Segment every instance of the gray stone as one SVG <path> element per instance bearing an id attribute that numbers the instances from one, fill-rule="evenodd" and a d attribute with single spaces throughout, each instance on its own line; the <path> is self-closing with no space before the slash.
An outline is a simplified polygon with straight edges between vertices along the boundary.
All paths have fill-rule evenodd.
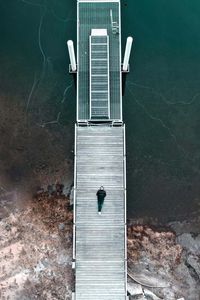
<path id="1" fill-rule="evenodd" d="M 185 233 L 178 236 L 177 241 L 178 243 L 188 251 L 198 255 L 200 254 L 200 235 L 198 235 L 195 237 L 191 236 L 193 235 L 189 233 Z"/>
<path id="2" fill-rule="evenodd" d="M 64 230 L 65 226 L 65 224 L 64 223 L 60 223 L 59 226 L 59 230 Z"/>
<path id="3" fill-rule="evenodd" d="M 187 261 L 190 266 L 194 269 L 199 278 L 200 278 L 200 257 L 193 255 L 194 254 L 189 254 L 187 258 Z"/>
<path id="4" fill-rule="evenodd" d="M 143 295 L 142 286 L 139 284 L 132 282 L 128 281 L 127 286 L 128 292 L 129 292 L 131 296 L 141 295 L 141 296 Z"/>

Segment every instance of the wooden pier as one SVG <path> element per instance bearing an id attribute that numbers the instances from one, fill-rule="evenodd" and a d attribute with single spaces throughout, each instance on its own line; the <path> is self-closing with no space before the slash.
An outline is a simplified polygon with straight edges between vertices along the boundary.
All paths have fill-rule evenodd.
<path id="1" fill-rule="evenodd" d="M 73 300 L 127 300 L 126 216 L 126 165 L 125 126 L 122 119 L 121 56 L 120 0 L 78 0 L 77 5 L 77 122 L 75 128 L 75 157 L 74 180 L 74 237 L 73 254 L 75 273 L 75 290 L 73 294 Z M 101 215 L 98 214 L 96 191 L 103 185 L 107 193 Z"/>

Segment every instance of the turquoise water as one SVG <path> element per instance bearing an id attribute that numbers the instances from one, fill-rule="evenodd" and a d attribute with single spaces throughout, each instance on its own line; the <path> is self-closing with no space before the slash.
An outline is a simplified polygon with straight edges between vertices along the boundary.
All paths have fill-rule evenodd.
<path id="1" fill-rule="evenodd" d="M 127 126 L 127 150 L 128 172 L 128 205 L 130 214 L 138 215 L 157 215 L 171 219 L 190 215 L 193 211 L 198 210 L 199 199 L 199 173 L 200 159 L 199 155 L 200 95 L 199 85 L 200 73 L 199 65 L 200 59 L 200 5 L 199 1 L 170 1 L 150 0 L 142 1 L 127 1 L 124 8 L 122 4 L 123 36 L 133 35 L 135 41 L 133 53 L 131 60 L 131 73 L 128 79 L 126 94 L 124 101 L 124 116 Z"/>
<path id="2" fill-rule="evenodd" d="M 128 217 L 147 216 L 168 220 L 189 217 L 199 210 L 200 188 L 199 182 L 200 176 L 200 90 L 199 86 L 200 76 L 199 64 L 200 60 L 200 2 L 196 0 L 128 0 L 122 2 L 122 19 L 123 51 L 126 37 L 130 35 L 135 39 L 130 63 L 131 71 L 127 78 L 126 92 L 124 99 L 124 116 L 127 132 L 127 172 L 128 194 Z M 72 140 L 73 134 L 73 125 L 75 118 L 75 93 L 70 75 L 68 73 L 68 56 L 66 46 L 66 41 L 72 38 L 75 42 L 76 30 L 76 1 L 42 1 L 6 1 L 0 0 L 0 60 L 1 68 L 0 73 L 1 95 L 7 96 L 11 106 L 17 103 L 23 110 L 34 125 L 39 124 L 38 129 L 46 127 L 50 131 L 64 129 Z M 71 150 L 69 146 L 66 150 L 66 156 L 70 157 Z"/>

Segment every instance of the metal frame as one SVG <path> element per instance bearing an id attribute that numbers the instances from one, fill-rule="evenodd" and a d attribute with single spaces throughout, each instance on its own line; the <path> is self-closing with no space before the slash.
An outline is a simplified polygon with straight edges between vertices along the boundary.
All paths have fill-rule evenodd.
<path id="1" fill-rule="evenodd" d="M 108 70 L 107 75 L 108 73 L 108 116 L 110 120 L 110 65 L 109 61 L 110 57 L 110 42 L 109 35 L 107 35 L 107 59 L 108 63 L 107 64 Z"/>
<path id="2" fill-rule="evenodd" d="M 77 3 L 77 65 L 79 65 L 79 4 L 80 0 L 78 0 Z M 78 122 L 79 114 L 79 100 L 78 102 L 79 98 L 79 70 L 77 70 L 77 90 L 76 105 L 77 103 L 76 108 L 76 119 Z"/>
<path id="3" fill-rule="evenodd" d="M 124 231 L 125 229 L 125 242 L 124 240 L 125 246 L 124 244 L 125 250 L 125 288 L 127 293 L 127 194 L 126 177 L 126 129 L 125 124 L 123 125 L 124 131 L 123 129 L 124 137 L 124 210 L 125 226 Z"/>
<path id="4" fill-rule="evenodd" d="M 120 51 L 119 56 L 120 58 L 119 63 L 120 65 L 119 64 L 120 74 L 120 117 L 122 121 L 123 119 L 122 103 L 122 79 L 121 64 L 122 55 L 121 42 L 121 5 L 120 1 L 118 1 L 119 3 L 119 38 L 120 36 L 119 41 L 119 53 Z"/>
<path id="5" fill-rule="evenodd" d="M 91 57 L 91 43 L 92 45 L 91 41 L 92 37 L 90 34 L 89 39 L 89 117 L 91 120 L 91 82 L 92 84 L 91 79 L 91 64 L 92 66 Z"/>
<path id="6" fill-rule="evenodd" d="M 120 2 L 120 0 L 78 0 L 78 2 L 86 2 L 90 3 L 97 2 Z"/>
<path id="7" fill-rule="evenodd" d="M 79 64 L 79 50 L 80 52 L 79 45 L 79 3 L 110 3 L 108 2 L 114 3 L 118 3 L 119 5 L 119 33 L 118 31 L 119 37 L 119 53 L 120 73 L 120 114 L 119 112 L 120 118 L 116 119 L 112 118 L 111 120 L 110 116 L 111 110 L 109 113 L 109 121 L 118 122 L 123 122 L 122 113 L 122 81 L 121 62 L 121 51 L 122 53 L 121 46 L 121 5 L 120 0 L 77 0 L 77 67 Z M 79 118 L 79 71 L 77 68 L 77 95 L 76 100 L 77 106 L 76 119 L 78 123 L 81 122 L 85 121 L 84 119 Z M 98 122 L 108 122 L 108 119 L 90 118 L 86 121 Z M 109 66 L 109 73 L 110 71 L 110 64 Z M 110 86 L 110 82 L 109 80 L 109 84 Z M 89 114 L 90 116 L 90 112 L 89 110 Z M 110 48 L 109 51 L 110 53 Z"/>
<path id="8" fill-rule="evenodd" d="M 73 260 L 76 260 L 76 179 L 77 165 L 76 156 L 77 150 L 76 146 L 77 140 L 77 126 L 75 123 L 75 129 L 74 150 L 74 191 L 73 208 Z"/>

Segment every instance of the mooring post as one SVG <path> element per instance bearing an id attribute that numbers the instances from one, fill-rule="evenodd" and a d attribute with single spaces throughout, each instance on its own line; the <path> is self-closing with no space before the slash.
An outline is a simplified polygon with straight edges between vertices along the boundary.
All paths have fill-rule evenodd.
<path id="1" fill-rule="evenodd" d="M 70 61 L 69 69 L 69 73 L 73 75 L 73 76 L 75 87 L 76 89 L 77 81 L 77 67 L 74 48 L 73 42 L 72 40 L 68 40 L 67 43 L 69 55 Z"/>
<path id="2" fill-rule="evenodd" d="M 129 62 L 130 56 L 133 40 L 133 38 L 132 37 L 128 37 L 127 39 L 125 51 L 123 64 L 122 65 L 122 93 L 123 97 L 125 93 L 126 79 L 127 73 L 129 73 Z"/>

